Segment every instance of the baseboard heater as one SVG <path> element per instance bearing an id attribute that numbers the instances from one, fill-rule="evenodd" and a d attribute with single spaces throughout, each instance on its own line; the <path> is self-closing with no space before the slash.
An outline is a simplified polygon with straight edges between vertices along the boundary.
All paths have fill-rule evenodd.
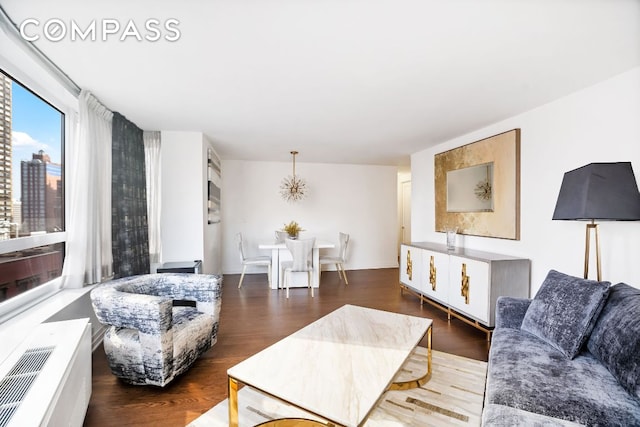
<path id="1" fill-rule="evenodd" d="M 47 426 L 82 426 L 84 421 L 91 394 L 91 326 L 88 318 L 39 324 L 16 349 L 0 365 L 0 427 Z"/>

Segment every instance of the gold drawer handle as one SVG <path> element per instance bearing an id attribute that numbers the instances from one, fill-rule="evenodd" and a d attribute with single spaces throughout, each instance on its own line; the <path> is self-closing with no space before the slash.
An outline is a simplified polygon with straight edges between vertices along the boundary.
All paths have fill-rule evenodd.
<path id="1" fill-rule="evenodd" d="M 408 278 L 411 282 L 412 278 L 412 268 L 411 251 L 409 250 L 407 252 L 406 269 L 406 273 L 408 276 Z"/>
<path id="2" fill-rule="evenodd" d="M 429 282 L 432 286 L 432 290 L 435 291 L 436 289 L 436 269 L 434 263 L 434 256 L 430 256 L 430 265 Z"/>
<path id="3" fill-rule="evenodd" d="M 466 271 L 466 264 L 464 263 L 462 264 L 461 281 L 461 294 L 465 299 L 465 304 L 469 304 L 469 276 L 467 276 Z"/>

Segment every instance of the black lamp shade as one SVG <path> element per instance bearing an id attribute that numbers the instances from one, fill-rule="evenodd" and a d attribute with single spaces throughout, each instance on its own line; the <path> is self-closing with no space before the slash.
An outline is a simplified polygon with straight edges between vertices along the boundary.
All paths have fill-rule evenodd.
<path id="1" fill-rule="evenodd" d="M 619 162 L 615 163 L 592 163 L 565 173 L 553 216 L 553 220 L 640 220 L 640 194 L 633 170 L 630 162 Z"/>

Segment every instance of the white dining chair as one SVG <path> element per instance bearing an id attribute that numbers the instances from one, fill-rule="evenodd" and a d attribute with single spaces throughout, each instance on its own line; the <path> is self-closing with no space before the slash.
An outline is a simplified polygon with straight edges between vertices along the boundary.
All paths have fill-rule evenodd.
<path id="1" fill-rule="evenodd" d="M 239 289 L 241 287 L 247 266 L 251 265 L 256 266 L 267 266 L 268 268 L 267 275 L 268 273 L 268 280 L 269 288 L 271 285 L 271 269 L 272 261 L 270 256 L 264 256 L 246 257 L 244 251 L 244 247 L 243 243 L 242 234 L 238 233 L 237 235 L 238 247 L 240 257 L 243 268 L 239 282 L 238 287 Z"/>
<path id="2" fill-rule="evenodd" d="M 285 242 L 286 246 L 292 254 L 292 261 L 281 261 L 281 275 L 283 278 L 283 285 L 286 290 L 286 297 L 289 298 L 289 288 L 291 277 L 291 273 L 296 272 L 307 272 L 308 287 L 311 289 L 311 296 L 314 297 L 314 292 L 312 280 L 312 275 L 313 267 L 311 259 L 312 250 L 315 244 L 315 238 L 308 239 L 286 239 Z"/>
<path id="3" fill-rule="evenodd" d="M 335 264 L 340 280 L 344 277 L 345 284 L 348 284 L 348 282 L 344 265 L 346 261 L 346 254 L 347 248 L 349 241 L 350 236 L 348 234 L 340 232 L 339 235 L 339 244 L 340 244 L 338 256 L 320 256 L 319 259 L 320 269 L 322 265 L 331 264 Z"/>

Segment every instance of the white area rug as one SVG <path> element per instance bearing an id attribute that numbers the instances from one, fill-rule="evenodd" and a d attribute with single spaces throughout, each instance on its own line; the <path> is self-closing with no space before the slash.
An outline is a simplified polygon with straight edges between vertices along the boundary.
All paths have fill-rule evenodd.
<path id="1" fill-rule="evenodd" d="M 432 376 L 429 382 L 419 388 L 402 391 L 389 391 L 384 394 L 378 405 L 371 414 L 365 425 L 371 427 L 432 426 L 480 426 L 487 367 L 487 363 L 441 352 L 432 351 Z M 321 420 L 303 411 L 260 393 L 249 387 L 243 387 L 238 394 L 240 427 L 252 426 L 278 418 L 305 418 Z M 427 363 L 427 349 L 418 347 L 396 377 L 395 381 L 405 381 L 425 375 Z M 228 403 L 226 399 L 188 425 L 188 427 L 228 427 Z"/>

